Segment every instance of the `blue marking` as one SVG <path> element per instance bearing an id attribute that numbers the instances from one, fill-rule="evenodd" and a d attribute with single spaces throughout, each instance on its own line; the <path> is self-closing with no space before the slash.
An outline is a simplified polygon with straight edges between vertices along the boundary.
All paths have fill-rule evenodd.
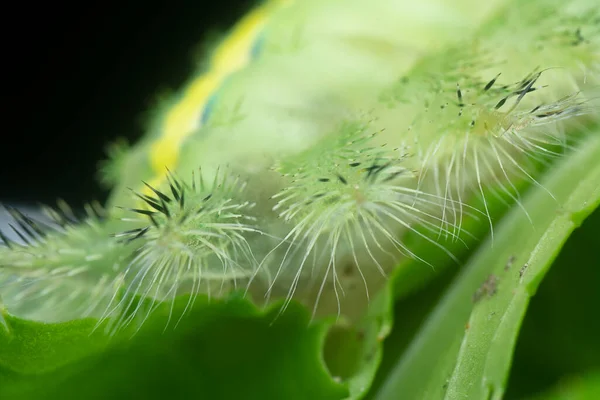
<path id="1" fill-rule="evenodd" d="M 258 57 L 262 49 L 265 42 L 265 33 L 263 30 L 262 32 L 258 34 L 255 40 L 250 49 L 250 59 L 252 60 Z"/>
<path id="2" fill-rule="evenodd" d="M 220 90 L 218 88 L 209 98 L 203 110 L 202 111 L 200 122 L 201 122 L 201 126 L 206 124 L 211 115 L 216 103 L 218 96 Z"/>
<path id="3" fill-rule="evenodd" d="M 201 114 L 200 120 L 201 126 L 206 124 L 213 112 L 218 98 L 219 93 L 221 89 L 225 84 L 229 78 L 228 75 L 222 82 L 220 87 L 212 94 L 210 96 Z M 264 31 L 258 34 L 254 42 L 250 48 L 250 60 L 256 59 L 259 55 L 262 49 L 265 42 L 265 33 Z"/>

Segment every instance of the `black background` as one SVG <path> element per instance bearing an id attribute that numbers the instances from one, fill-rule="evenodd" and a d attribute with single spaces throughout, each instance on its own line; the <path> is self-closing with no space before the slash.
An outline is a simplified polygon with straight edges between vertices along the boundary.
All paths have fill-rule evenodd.
<path id="1" fill-rule="evenodd" d="M 108 194 L 98 183 L 96 172 L 99 161 L 105 158 L 105 145 L 118 137 L 128 137 L 131 142 L 143 135 L 144 119 L 161 91 L 178 89 L 197 68 L 203 43 L 226 32 L 235 22 L 257 2 L 250 0 L 223 0 L 219 3 L 197 0 L 177 2 L 87 2 L 83 8 L 68 4 L 53 3 L 17 3 L 2 12 L 4 22 L 0 24 L 2 45 L 2 67 L 5 85 L 2 91 L 2 129 L 0 145 L 0 202 L 17 203 L 54 203 L 59 197 L 77 207 L 90 200 L 104 200 Z"/>

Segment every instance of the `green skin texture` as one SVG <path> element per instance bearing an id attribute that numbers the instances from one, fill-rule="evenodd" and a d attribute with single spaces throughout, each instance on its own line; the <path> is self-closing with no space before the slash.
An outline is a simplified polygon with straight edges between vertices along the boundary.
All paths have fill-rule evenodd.
<path id="1" fill-rule="evenodd" d="M 507 114 L 511 123 L 524 123 L 512 132 L 534 141 L 540 139 L 540 131 L 529 127 L 519 112 L 556 101 L 586 85 L 597 83 L 597 74 L 585 75 L 579 66 L 598 69 L 597 13 L 592 13 L 594 1 L 579 0 L 562 7 L 561 1 L 543 0 L 521 3 L 453 1 L 412 4 L 390 1 L 303 1 L 274 15 L 267 26 L 262 54 L 242 71 L 231 75 L 221 90 L 210 121 L 185 141 L 174 173 L 186 180 L 199 166 L 208 182 L 225 165 L 229 174 L 249 181 L 245 190 L 231 194 L 235 201 L 257 203 L 249 214 L 257 218 L 259 230 L 283 239 L 299 221 L 300 215 L 285 223 L 272 209 L 278 203 L 271 197 L 294 184 L 294 178 L 283 174 L 293 174 L 304 165 L 308 169 L 300 182 L 307 198 L 323 190 L 315 183 L 320 176 L 340 173 L 337 165 L 327 165 L 327 151 L 333 159 L 346 149 L 332 138 L 348 133 L 340 125 L 345 121 L 357 121 L 368 126 L 364 135 L 385 130 L 357 147 L 357 151 L 385 145 L 386 157 L 397 159 L 400 153 L 410 154 L 400 164 L 414 175 L 397 183 L 404 187 L 454 201 L 468 202 L 488 185 L 530 178 L 514 167 L 505 174 L 504 167 L 513 158 L 490 161 L 490 168 L 471 158 L 474 153 L 490 158 L 489 142 L 506 144 L 480 127 L 508 124 L 499 118 L 494 107 L 508 92 L 482 92 L 481 88 L 500 72 L 499 86 L 520 82 L 539 66 L 562 68 L 543 72 L 534 85 L 549 87 L 522 98 L 516 111 Z M 121 176 L 106 207 L 115 219 L 103 229 L 108 233 L 132 228 L 131 224 L 117 220 L 129 214 L 113 206 L 136 207 L 140 204 L 127 188 L 141 189 L 140 182 L 152 179 L 148 156 L 149 147 L 160 132 L 156 126 L 149 129 L 148 136 L 118 160 Z M 322 265 L 315 279 L 307 265 L 294 296 L 323 315 L 338 314 L 338 294 L 331 276 Z M 341 315 L 361 315 L 368 302 L 361 276 L 340 277 L 344 293 Z M 440 217 L 452 233 L 462 218 L 447 202 L 435 200 L 432 210 L 425 210 L 432 223 L 440 225 Z M 286 264 L 273 287 L 272 298 L 288 297 L 297 272 L 293 265 L 304 257 L 302 252 Z M 259 301 L 276 274 L 286 246 L 274 253 L 275 261 L 262 265 L 269 275 L 254 280 L 249 292 Z M 363 251 L 360 268 L 369 292 L 377 292 L 386 280 Z M 278 240 L 261 236 L 247 238 L 259 261 L 277 244 Z M 561 139 L 560 132 L 568 129 L 571 119 L 559 123 L 550 118 L 547 129 Z M 471 147 L 464 165 L 448 172 L 451 157 L 459 158 L 467 144 Z M 393 234 L 401 239 L 419 224 L 409 220 L 408 225 L 394 225 Z M 354 262 L 347 242 L 336 249 L 336 257 Z M 131 250 L 107 245 L 110 260 L 116 260 Z M 459 117 L 455 85 L 461 85 L 466 105 Z M 380 199 L 377 184 L 358 188 L 358 192 Z M 98 272 L 73 283 L 93 289 Z M 318 203 L 307 210 L 323 215 L 331 209 L 329 204 Z M 527 162 L 527 155 L 511 148 L 507 150 L 517 163 Z M 589 40 L 577 46 L 572 46 L 578 28 Z M 396 259 L 383 266 L 387 273 L 398 263 Z M 216 280 L 226 279 L 228 289 L 234 286 L 226 274 Z M 585 117 L 576 116 L 574 124 L 587 123 Z M 543 36 L 557 27 L 565 27 L 564 31 Z M 325 278 L 326 284 L 321 294 L 319 283 Z M 431 83 L 439 83 L 438 91 L 432 91 Z M 459 65 L 465 61 L 474 61 L 473 66 Z M 95 242 L 95 235 L 87 235 L 88 242 Z M 471 122 L 476 121 L 476 127 L 469 132 Z M 478 138 L 467 140 L 467 132 Z M 278 172 L 271 169 L 283 162 Z M 182 232 L 194 227 L 180 226 Z M 187 201 L 199 201 L 202 195 Z"/>

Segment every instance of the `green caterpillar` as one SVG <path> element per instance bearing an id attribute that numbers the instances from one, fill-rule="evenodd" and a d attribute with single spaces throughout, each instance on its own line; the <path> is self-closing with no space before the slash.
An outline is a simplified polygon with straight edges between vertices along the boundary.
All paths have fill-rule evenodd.
<path id="1" fill-rule="evenodd" d="M 115 147 L 103 169 L 103 180 L 115 186 L 105 209 L 91 208 L 83 219 L 75 218 L 65 206 L 48 211 L 52 222 L 45 224 L 12 210 L 21 244 L 1 235 L 4 246 L 0 248 L 0 293 L 9 312 L 28 318 L 56 322 L 90 315 L 109 323 L 109 331 L 144 322 L 158 304 L 189 293 L 188 310 L 198 295 L 218 296 L 242 289 L 257 302 L 300 300 L 313 310 L 313 315 L 358 315 L 401 259 L 408 257 L 430 264 L 427 254 L 419 254 L 402 239 L 409 233 L 453 256 L 444 246 L 445 240 L 463 240 L 463 217 L 476 214 L 493 224 L 488 196 L 519 203 L 518 186 L 525 181 L 536 185 L 540 168 L 577 143 L 576 131 L 585 136 L 587 127 L 598 122 L 597 88 L 600 77 L 600 12 L 592 0 L 493 1 L 485 4 L 460 0 L 414 4 L 392 0 L 268 1 L 247 15 L 213 53 L 209 69 L 191 81 L 178 98 L 167 104 L 145 138 L 132 148 Z M 475 199 L 480 198 L 484 207 L 475 208 Z"/>

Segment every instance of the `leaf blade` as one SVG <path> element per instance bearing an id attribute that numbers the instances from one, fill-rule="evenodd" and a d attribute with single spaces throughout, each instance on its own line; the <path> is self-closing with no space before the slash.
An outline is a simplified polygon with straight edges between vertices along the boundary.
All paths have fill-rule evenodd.
<path id="1" fill-rule="evenodd" d="M 600 136 L 592 135 L 585 142 L 585 146 L 558 164 L 547 174 L 544 184 L 554 195 L 556 201 L 540 188 L 533 189 L 524 203 L 534 223 L 532 227 L 522 213 L 515 209 L 501 223 L 492 248 L 484 245 L 475 255 L 428 319 L 420 333 L 400 360 L 375 398 L 382 400 L 395 398 L 400 392 L 405 398 L 475 398 L 500 397 L 503 390 L 517 336 L 530 296 L 534 293 L 553 260 L 571 233 L 600 203 Z M 483 304 L 472 305 L 472 297 L 492 273 L 502 274 L 509 260 L 516 256 L 515 265 L 510 270 L 514 280 L 504 279 L 496 289 L 498 293 Z M 499 316 L 500 309 L 505 320 L 496 318 L 492 325 L 485 318 Z M 494 333 L 501 323 L 503 330 L 498 338 Z"/>

